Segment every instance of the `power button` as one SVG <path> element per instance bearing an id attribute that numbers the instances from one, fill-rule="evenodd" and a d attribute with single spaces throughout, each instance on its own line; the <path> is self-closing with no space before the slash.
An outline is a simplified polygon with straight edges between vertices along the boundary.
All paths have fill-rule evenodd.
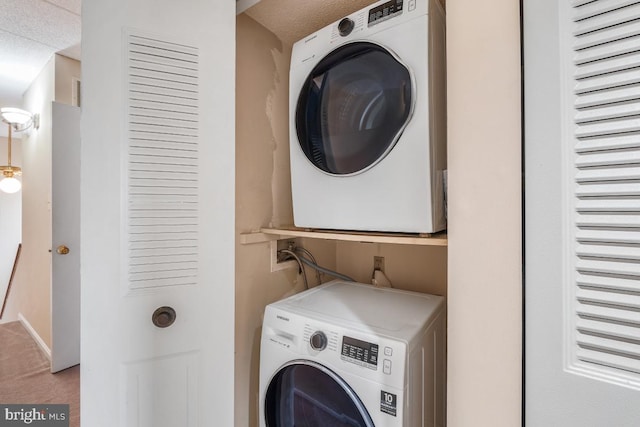
<path id="1" fill-rule="evenodd" d="M 411 11 L 415 10 L 416 6 L 416 0 L 409 0 L 408 5 L 408 10 Z"/>

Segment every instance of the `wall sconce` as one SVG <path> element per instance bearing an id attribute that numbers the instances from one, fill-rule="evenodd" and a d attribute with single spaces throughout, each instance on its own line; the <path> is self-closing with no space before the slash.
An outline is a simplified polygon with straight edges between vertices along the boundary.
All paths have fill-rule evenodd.
<path id="1" fill-rule="evenodd" d="M 0 116 L 3 121 L 11 126 L 15 132 L 19 132 L 24 131 L 33 126 L 35 129 L 39 129 L 39 114 L 32 114 L 27 111 L 17 108 L 9 107 L 0 108 Z"/>
<path id="2" fill-rule="evenodd" d="M 24 131 L 33 126 L 35 129 L 39 129 L 39 115 L 34 115 L 26 111 L 16 108 L 0 108 L 0 116 L 2 121 L 8 124 L 8 165 L 0 166 L 0 172 L 2 175 L 2 180 L 0 180 L 0 191 L 7 193 L 17 193 L 21 188 L 21 182 L 15 177 L 22 175 L 21 167 L 11 166 L 12 130 L 17 132 Z"/>

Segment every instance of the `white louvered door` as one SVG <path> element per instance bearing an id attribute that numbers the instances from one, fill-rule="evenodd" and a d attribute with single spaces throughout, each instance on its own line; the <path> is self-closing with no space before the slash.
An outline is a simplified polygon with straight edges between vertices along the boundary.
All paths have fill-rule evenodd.
<path id="1" fill-rule="evenodd" d="M 525 0 L 524 18 L 525 44 L 525 275 L 526 335 L 525 418 L 527 426 L 602 427 L 640 426 L 640 1 L 618 0 L 578 0 L 558 2 L 554 0 Z"/>
<path id="2" fill-rule="evenodd" d="M 81 251 L 82 292 L 81 338 L 81 425 L 92 427 L 212 427 L 233 425 L 234 317 L 235 115 L 235 6 L 230 2 L 151 0 L 110 0 L 108 2 L 83 2 L 83 59 Z"/>

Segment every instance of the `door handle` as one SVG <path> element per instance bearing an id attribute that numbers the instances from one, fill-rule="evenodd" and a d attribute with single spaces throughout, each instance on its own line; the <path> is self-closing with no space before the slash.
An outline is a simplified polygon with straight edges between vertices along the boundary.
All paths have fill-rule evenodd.
<path id="1" fill-rule="evenodd" d="M 65 255 L 69 253 L 70 251 L 68 247 L 64 245 L 61 245 L 56 248 L 56 252 L 61 255 Z"/>
<path id="2" fill-rule="evenodd" d="M 165 328 L 171 326 L 175 322 L 176 318 L 176 314 L 175 310 L 171 307 L 167 306 L 163 306 L 155 310 L 152 316 L 152 321 L 155 326 L 159 328 Z"/>

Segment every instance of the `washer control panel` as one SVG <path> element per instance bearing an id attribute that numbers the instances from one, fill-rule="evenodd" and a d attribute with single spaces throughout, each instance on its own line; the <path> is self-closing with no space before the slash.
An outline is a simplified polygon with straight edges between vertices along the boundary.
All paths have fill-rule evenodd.
<path id="1" fill-rule="evenodd" d="M 378 381 L 388 386 L 401 387 L 405 372 L 404 362 L 406 353 L 405 344 L 401 342 L 349 329 L 319 321 L 304 322 L 297 331 L 292 330 L 288 333 L 293 337 L 301 337 L 299 341 L 294 338 L 292 342 L 297 342 L 300 346 L 298 350 L 303 358 L 309 358 L 333 369 L 344 370 L 371 380 Z"/>
<path id="2" fill-rule="evenodd" d="M 347 336 L 343 336 L 342 340 L 341 355 L 341 359 L 361 365 L 371 369 L 377 370 L 378 362 L 378 354 L 379 346 L 376 344 L 360 340 Z"/>
<path id="3" fill-rule="evenodd" d="M 369 10 L 368 15 L 368 26 L 371 26 L 392 18 L 401 15 L 403 10 L 403 0 L 392 0 L 385 3 L 379 5 Z"/>

